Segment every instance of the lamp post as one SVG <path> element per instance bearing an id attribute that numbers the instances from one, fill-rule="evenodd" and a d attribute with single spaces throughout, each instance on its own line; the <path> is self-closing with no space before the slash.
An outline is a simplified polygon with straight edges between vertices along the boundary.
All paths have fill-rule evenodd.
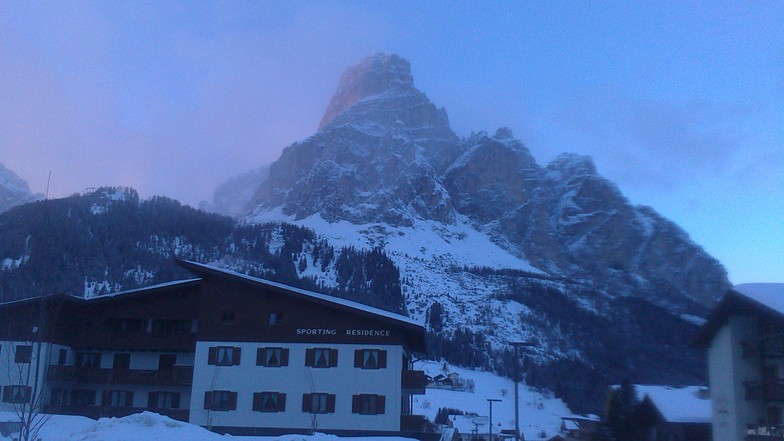
<path id="1" fill-rule="evenodd" d="M 492 399 L 488 398 L 487 400 L 489 403 L 489 441 L 493 441 L 492 434 L 492 429 L 493 425 L 492 421 L 493 403 L 496 402 L 503 401 L 499 399 Z"/>
<path id="2" fill-rule="evenodd" d="M 518 391 L 520 378 L 519 367 L 519 348 L 525 346 L 535 346 L 535 342 L 531 341 L 525 342 L 510 342 L 509 344 L 514 347 L 514 390 L 515 398 L 514 396 L 515 408 L 515 440 L 519 441 L 521 432 L 519 426 L 519 393 Z"/>

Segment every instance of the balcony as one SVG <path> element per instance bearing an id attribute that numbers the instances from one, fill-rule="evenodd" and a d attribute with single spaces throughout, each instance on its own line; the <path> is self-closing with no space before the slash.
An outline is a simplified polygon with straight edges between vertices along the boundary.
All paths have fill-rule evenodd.
<path id="1" fill-rule="evenodd" d="M 774 381 L 752 381 L 744 382 L 745 390 L 745 396 L 746 400 L 755 401 L 784 401 L 784 380 L 776 380 Z"/>
<path id="2" fill-rule="evenodd" d="M 429 423 L 426 417 L 422 415 L 401 415 L 401 424 L 400 428 L 401 432 L 427 432 L 429 428 Z"/>
<path id="3" fill-rule="evenodd" d="M 776 333 L 754 339 L 741 341 L 742 355 L 744 359 L 756 358 L 760 357 L 765 358 L 784 358 L 784 334 L 780 333 Z"/>
<path id="4" fill-rule="evenodd" d="M 414 394 L 425 394 L 426 382 L 426 376 L 424 371 L 414 370 L 404 370 L 402 373 L 401 387 L 403 393 Z"/>
<path id="5" fill-rule="evenodd" d="M 53 365 L 48 367 L 47 380 L 52 381 L 60 381 L 75 382 L 87 384 L 112 384 L 178 386 L 188 386 L 192 384 L 193 366 L 175 366 L 171 369 L 161 370 L 117 369 L 84 368 L 76 366 Z"/>

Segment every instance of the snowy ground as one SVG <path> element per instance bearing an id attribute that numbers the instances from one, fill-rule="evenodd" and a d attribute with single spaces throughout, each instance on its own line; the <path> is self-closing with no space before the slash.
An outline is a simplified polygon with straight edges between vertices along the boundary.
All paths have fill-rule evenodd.
<path id="1" fill-rule="evenodd" d="M 439 407 L 447 407 L 477 414 L 480 418 L 476 421 L 482 421 L 489 416 L 489 399 L 501 399 L 493 404 L 493 433 L 500 433 L 501 429 L 514 430 L 514 384 L 510 379 L 496 376 L 490 373 L 465 369 L 447 365 L 447 370 L 443 371 L 443 364 L 430 361 L 419 362 L 416 368 L 426 371 L 430 377 L 442 374 L 457 373 L 463 381 L 473 380 L 475 392 L 438 389 L 427 389 L 426 395 L 415 396 L 414 413 L 425 415 L 433 422 Z M 558 433 L 562 417 L 573 415 L 564 402 L 547 394 L 538 392 L 521 383 L 519 387 L 520 429 L 527 440 L 546 439 Z M 464 419 L 458 418 L 456 424 L 461 433 L 469 433 L 475 426 L 470 423 L 470 418 Z M 479 431 L 487 434 L 487 426 L 479 427 Z"/>
<path id="2" fill-rule="evenodd" d="M 97 421 L 84 417 L 55 415 L 45 425 L 39 434 L 41 441 L 162 441 L 166 440 L 215 441 L 233 438 L 243 441 L 338 441 L 342 438 L 331 435 L 318 434 L 313 436 L 291 435 L 276 437 L 263 437 L 259 436 L 237 437 L 218 435 L 199 426 L 188 424 L 149 412 L 145 412 L 122 418 L 104 418 Z M 428 389 L 426 394 L 415 396 L 414 413 L 424 415 L 433 421 L 439 408 L 447 407 L 478 414 L 479 418 L 458 418 L 455 424 L 462 433 L 469 433 L 474 426 L 471 421 L 485 421 L 489 413 L 488 398 L 502 400 L 493 404 L 493 433 L 514 428 L 514 385 L 512 381 L 486 372 L 469 370 L 447 365 L 446 371 L 443 364 L 430 361 L 422 361 L 415 368 L 425 370 L 431 377 L 440 374 L 457 373 L 464 382 L 474 384 L 473 392 L 438 389 Z M 572 414 L 562 401 L 520 384 L 520 425 L 526 439 L 531 440 L 550 437 L 558 432 L 562 417 Z M 365 438 L 351 438 L 351 441 L 412 441 L 405 437 L 369 437 Z M 0 411 L 0 421 L 12 421 L 17 417 L 12 413 Z M 0 436 L 0 440 L 4 441 L 12 439 Z M 487 432 L 486 426 L 479 431 Z"/>

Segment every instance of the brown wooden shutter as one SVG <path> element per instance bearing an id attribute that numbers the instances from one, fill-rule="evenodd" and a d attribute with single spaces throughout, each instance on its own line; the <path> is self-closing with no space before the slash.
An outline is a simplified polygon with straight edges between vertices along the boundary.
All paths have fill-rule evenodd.
<path id="1" fill-rule="evenodd" d="M 327 397 L 327 407 L 326 411 L 329 413 L 334 413 L 335 411 L 336 397 L 334 394 L 328 394 Z"/>
<path id="2" fill-rule="evenodd" d="M 2 401 L 5 402 L 9 402 L 10 400 L 10 398 L 11 386 L 6 386 L 3 388 Z"/>
<path id="3" fill-rule="evenodd" d="M 376 400 L 376 408 L 377 414 L 384 414 L 385 412 L 385 396 L 381 395 L 377 395 Z"/>
<path id="4" fill-rule="evenodd" d="M 354 366 L 355 368 L 359 368 L 363 367 L 363 350 L 355 350 L 354 361 Z"/>
<path id="5" fill-rule="evenodd" d="M 213 392 L 211 391 L 207 391 L 205 392 L 204 405 L 204 410 L 208 410 L 212 409 L 213 399 Z"/>
<path id="6" fill-rule="evenodd" d="M 361 395 L 353 395 L 352 398 L 352 413 L 360 413 L 361 409 Z"/>
<path id="7" fill-rule="evenodd" d="M 303 393 L 302 404 L 302 412 L 306 412 L 308 413 L 312 412 L 312 394 L 305 393 L 304 395 Z"/>
<path id="8" fill-rule="evenodd" d="M 128 391 L 126 395 L 125 407 L 131 407 L 133 406 L 133 402 L 134 392 L 132 391 Z"/>
<path id="9" fill-rule="evenodd" d="M 338 362 L 338 350 L 336 349 L 330 349 L 329 352 L 329 367 L 336 367 Z"/>
<path id="10" fill-rule="evenodd" d="M 103 406 L 107 406 L 109 404 L 108 399 L 108 391 L 106 390 L 105 389 L 102 393 L 102 404 Z"/>
<path id="11" fill-rule="evenodd" d="M 233 365 L 240 365 L 241 349 L 240 347 L 234 347 L 233 350 Z"/>
<path id="12" fill-rule="evenodd" d="M 381 368 L 386 368 L 387 366 L 387 351 L 385 350 L 381 350 L 379 351 L 378 362 L 378 367 Z"/>
<path id="13" fill-rule="evenodd" d="M 252 410 L 256 411 L 260 411 L 262 407 L 262 393 L 253 393 L 253 405 Z"/>
<path id="14" fill-rule="evenodd" d="M 181 408 L 180 407 L 180 393 L 174 393 L 172 401 L 172 408 L 177 409 Z"/>
<path id="15" fill-rule="evenodd" d="M 314 366 L 315 362 L 315 350 L 311 348 L 312 349 L 306 349 L 305 364 L 305 366 L 310 366 L 310 367 Z"/>
<path id="16" fill-rule="evenodd" d="M 284 393 L 280 393 L 278 394 L 277 407 L 277 411 L 281 412 L 285 411 L 286 399 L 286 394 Z"/>
<path id="17" fill-rule="evenodd" d="M 150 392 L 148 396 L 148 408 L 149 408 L 153 409 L 157 407 L 157 392 Z"/>
<path id="18" fill-rule="evenodd" d="M 264 358 L 265 352 L 265 348 L 258 348 L 257 350 L 256 361 L 256 365 L 259 366 L 264 366 L 265 364 L 265 356 Z"/>
<path id="19" fill-rule="evenodd" d="M 208 357 L 208 364 L 211 365 L 216 365 L 217 361 L 217 347 L 211 347 L 209 348 Z"/>
<path id="20" fill-rule="evenodd" d="M 280 362 L 280 366 L 288 366 L 289 360 L 289 349 L 287 348 L 282 348 L 281 351 Z"/>
<path id="21" fill-rule="evenodd" d="M 236 410 L 237 404 L 237 392 L 229 392 L 229 410 Z"/>

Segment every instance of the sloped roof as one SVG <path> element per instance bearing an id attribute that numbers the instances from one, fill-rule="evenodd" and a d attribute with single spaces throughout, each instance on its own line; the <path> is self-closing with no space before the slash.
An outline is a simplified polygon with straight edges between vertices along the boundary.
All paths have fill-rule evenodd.
<path id="1" fill-rule="evenodd" d="M 409 342 L 415 352 L 425 352 L 425 330 L 422 324 L 406 316 L 344 299 L 298 288 L 213 266 L 186 260 L 176 260 L 179 265 L 195 274 L 205 277 L 214 276 L 226 278 L 259 287 L 269 288 L 287 295 L 301 298 L 309 301 L 340 308 L 364 315 L 391 322 L 405 330 L 406 334 L 413 337 Z"/>
<path id="2" fill-rule="evenodd" d="M 655 408 L 665 421 L 671 423 L 710 423 L 712 417 L 711 402 L 704 387 L 700 386 L 687 386 L 681 387 L 650 385 L 635 385 L 636 391 L 643 401 L 648 400 Z"/>
<path id="3" fill-rule="evenodd" d="M 784 283 L 751 283 L 737 285 L 731 289 L 722 297 L 692 341 L 692 346 L 698 348 L 707 348 L 716 333 L 727 321 L 730 316 L 739 315 L 761 315 L 784 322 Z"/>

